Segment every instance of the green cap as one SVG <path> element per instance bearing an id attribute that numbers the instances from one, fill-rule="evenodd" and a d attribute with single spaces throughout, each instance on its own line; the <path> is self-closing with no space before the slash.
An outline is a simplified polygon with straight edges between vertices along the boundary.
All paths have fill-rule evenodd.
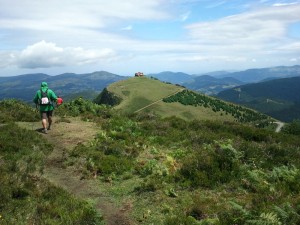
<path id="1" fill-rule="evenodd" d="M 46 82 L 42 82 L 41 84 L 41 88 L 44 93 L 48 88 L 48 84 Z"/>

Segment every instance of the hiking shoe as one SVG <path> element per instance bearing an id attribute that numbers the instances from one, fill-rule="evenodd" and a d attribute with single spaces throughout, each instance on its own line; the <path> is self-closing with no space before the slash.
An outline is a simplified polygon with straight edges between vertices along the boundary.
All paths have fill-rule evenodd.
<path id="1" fill-rule="evenodd" d="M 48 126 L 47 130 L 51 130 L 51 128 L 52 127 Z"/>
<path id="2" fill-rule="evenodd" d="M 43 129 L 42 132 L 42 133 L 47 134 L 47 132 L 48 134 L 47 129 Z"/>

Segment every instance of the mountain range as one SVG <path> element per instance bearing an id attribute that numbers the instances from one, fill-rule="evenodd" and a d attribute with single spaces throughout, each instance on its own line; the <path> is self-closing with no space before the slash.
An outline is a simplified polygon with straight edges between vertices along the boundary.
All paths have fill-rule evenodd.
<path id="1" fill-rule="evenodd" d="M 241 81 L 245 83 L 251 83 L 258 82 L 262 81 L 266 79 L 272 79 L 283 78 L 300 76 L 300 65 L 296 65 L 292 66 L 282 66 L 267 68 L 253 69 L 249 69 L 244 71 L 234 72 L 229 74 L 218 76 L 219 78 L 224 77 L 232 77 Z"/>
<path id="2" fill-rule="evenodd" d="M 267 68 L 249 69 L 248 70 L 235 72 L 219 71 L 196 75 L 190 75 L 185 73 L 179 72 L 172 72 L 168 71 L 160 73 L 155 74 L 151 74 L 148 76 L 154 77 L 162 81 L 169 82 L 175 84 L 179 84 L 184 86 L 190 89 L 211 95 L 216 95 L 220 92 L 227 89 L 243 84 L 252 83 L 281 78 L 293 77 L 300 76 L 300 65 L 293 66 L 283 66 Z"/>
<path id="3" fill-rule="evenodd" d="M 56 94 L 62 96 L 65 100 L 70 99 L 73 97 L 80 96 L 92 99 L 108 85 L 112 83 L 123 79 L 127 79 L 127 77 L 121 76 L 104 71 L 100 71 L 98 72 L 83 74 L 65 73 L 60 75 L 52 76 L 45 74 L 40 73 L 38 74 L 28 74 L 16 76 L 8 77 L 0 77 L 0 100 L 2 99 L 13 98 L 20 99 L 26 102 L 31 102 L 36 92 L 40 87 L 41 82 L 44 81 L 48 83 L 50 89 L 54 90 Z"/>
<path id="4" fill-rule="evenodd" d="M 182 85 L 190 89 L 203 93 L 210 95 L 215 95 L 220 92 L 227 89 L 243 84 L 245 83 L 243 82 L 242 82 L 232 77 L 217 78 L 209 75 L 202 75 L 196 77 L 191 81 L 183 83 Z"/>
<path id="5" fill-rule="evenodd" d="M 279 78 L 288 77 L 300 77 L 300 66 L 296 65 L 289 67 L 278 67 L 257 69 L 253 69 L 237 72 L 232 72 L 220 71 L 209 73 L 205 75 L 190 75 L 186 73 L 178 72 L 178 73 L 167 71 L 161 73 L 146 75 L 165 82 L 166 83 L 179 84 L 179 88 L 183 86 L 191 90 L 210 95 L 217 96 L 225 100 L 241 104 L 267 114 L 281 120 L 288 121 L 299 118 L 300 115 L 298 101 L 296 96 L 299 96 L 299 86 L 297 79 L 283 80 Z M 54 76 L 40 73 L 38 74 L 29 74 L 10 77 L 0 77 L 0 100 L 10 98 L 20 99 L 26 102 L 31 102 L 35 93 L 39 88 L 42 81 L 48 82 L 50 88 L 54 90 L 56 94 L 62 96 L 66 101 L 80 96 L 91 100 L 96 98 L 97 96 L 104 88 L 117 81 L 126 80 L 130 77 L 121 76 L 104 71 L 83 74 L 67 73 Z M 258 80 L 263 81 L 252 84 L 250 83 Z M 227 92 L 222 92 L 225 90 L 230 90 Z"/>

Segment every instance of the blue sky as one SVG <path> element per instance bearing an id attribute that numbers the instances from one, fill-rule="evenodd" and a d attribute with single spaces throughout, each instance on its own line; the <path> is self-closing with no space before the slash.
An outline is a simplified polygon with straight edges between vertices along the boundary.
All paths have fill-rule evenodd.
<path id="1" fill-rule="evenodd" d="M 142 71 L 146 74 L 165 71 L 184 72 L 191 74 L 199 74 L 212 71 L 227 70 L 233 71 L 246 69 L 279 66 L 283 65 L 288 66 L 300 64 L 300 0 L 146 0 L 142 1 L 138 0 L 53 0 L 49 1 L 35 0 L 0 0 L 0 76 L 9 76 L 30 73 L 43 73 L 55 75 L 67 72 L 80 73 L 86 73 L 103 70 L 122 75 L 131 75 L 138 71 Z"/>

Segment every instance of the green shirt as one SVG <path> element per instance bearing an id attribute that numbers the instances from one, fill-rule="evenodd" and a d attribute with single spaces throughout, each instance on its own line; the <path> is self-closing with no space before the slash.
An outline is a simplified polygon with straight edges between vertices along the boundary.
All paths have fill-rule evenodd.
<path id="1" fill-rule="evenodd" d="M 44 93 L 47 89 L 48 89 L 47 93 L 48 98 L 51 102 L 51 104 L 45 105 L 39 105 L 40 109 L 40 112 L 48 111 L 52 111 L 54 109 L 53 102 L 56 102 L 57 98 L 56 94 L 50 89 L 49 90 L 48 87 L 43 87 L 41 88 Z M 38 105 L 39 103 L 40 98 L 41 100 L 42 95 L 41 90 L 38 90 L 36 93 L 35 98 L 34 96 L 33 102 Z"/>

